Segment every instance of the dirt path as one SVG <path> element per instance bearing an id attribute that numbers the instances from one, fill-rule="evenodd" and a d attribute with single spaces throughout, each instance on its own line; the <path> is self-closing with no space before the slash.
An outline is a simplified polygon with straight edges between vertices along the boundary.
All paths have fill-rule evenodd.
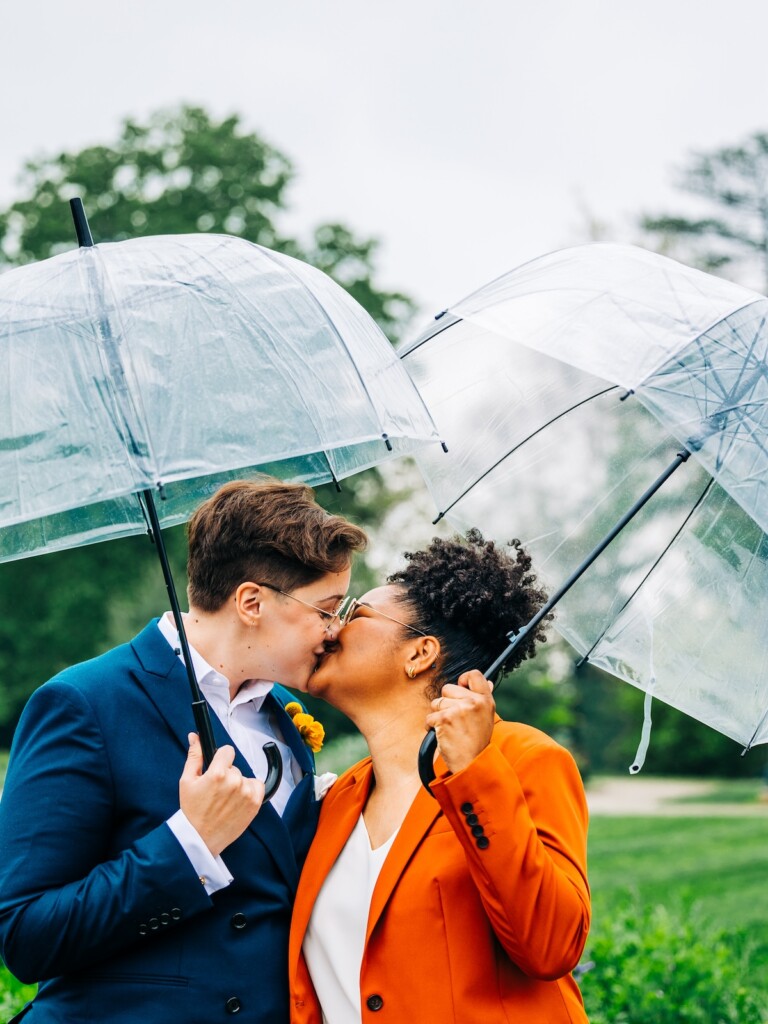
<path id="1" fill-rule="evenodd" d="M 723 783 L 704 780 L 683 780 L 636 776 L 598 778 L 587 784 L 587 799 L 591 814 L 597 816 L 666 816 L 679 817 L 686 816 L 709 817 L 765 817 L 768 821 L 768 801 L 758 800 L 740 803 L 712 802 L 700 799 L 723 787 Z"/>

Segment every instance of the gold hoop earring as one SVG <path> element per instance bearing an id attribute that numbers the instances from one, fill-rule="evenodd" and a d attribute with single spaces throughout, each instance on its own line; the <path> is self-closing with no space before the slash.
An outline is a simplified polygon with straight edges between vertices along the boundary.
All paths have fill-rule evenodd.
<path id="1" fill-rule="evenodd" d="M 406 667 L 406 672 L 409 678 L 411 679 L 415 678 L 416 672 L 413 666 Z"/>

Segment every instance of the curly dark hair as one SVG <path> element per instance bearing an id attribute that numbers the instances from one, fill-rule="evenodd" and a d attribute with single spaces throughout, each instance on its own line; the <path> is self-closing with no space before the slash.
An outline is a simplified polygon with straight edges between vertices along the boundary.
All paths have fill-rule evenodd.
<path id="1" fill-rule="evenodd" d="M 526 625 L 547 601 L 547 592 L 535 585 L 538 578 L 531 572 L 532 560 L 518 539 L 511 541 L 507 549 L 498 547 L 493 540 L 485 540 L 479 530 L 471 529 L 463 540 L 459 535 L 451 539 L 434 538 L 426 549 L 404 554 L 410 564 L 389 576 L 388 582 L 403 587 L 401 602 L 412 610 L 413 624 L 440 641 L 441 654 L 436 677 L 430 685 L 427 696 L 436 698 L 445 682 L 454 682 L 461 673 L 472 668 L 484 670 L 501 654 L 508 643 L 508 634 Z M 547 641 L 541 624 L 514 650 L 505 667 L 506 672 L 512 671 L 524 660 L 533 656 L 537 642 Z"/>

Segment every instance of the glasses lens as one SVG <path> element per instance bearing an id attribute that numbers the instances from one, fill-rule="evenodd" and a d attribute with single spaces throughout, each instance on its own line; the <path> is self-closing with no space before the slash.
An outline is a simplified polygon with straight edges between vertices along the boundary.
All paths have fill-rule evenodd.
<path id="1" fill-rule="evenodd" d="M 348 595 L 341 603 L 337 612 L 340 628 L 348 624 L 355 610 L 358 606 L 358 600 Z"/>

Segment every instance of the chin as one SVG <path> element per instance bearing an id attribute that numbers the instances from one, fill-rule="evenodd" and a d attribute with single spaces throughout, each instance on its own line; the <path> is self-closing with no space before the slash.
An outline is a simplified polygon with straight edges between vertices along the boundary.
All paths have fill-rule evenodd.
<path id="1" fill-rule="evenodd" d="M 306 691 L 310 696 L 323 698 L 328 688 L 331 678 L 331 673 L 327 666 L 327 662 L 332 659 L 330 655 L 325 655 L 315 670 L 309 677 L 306 687 Z"/>

